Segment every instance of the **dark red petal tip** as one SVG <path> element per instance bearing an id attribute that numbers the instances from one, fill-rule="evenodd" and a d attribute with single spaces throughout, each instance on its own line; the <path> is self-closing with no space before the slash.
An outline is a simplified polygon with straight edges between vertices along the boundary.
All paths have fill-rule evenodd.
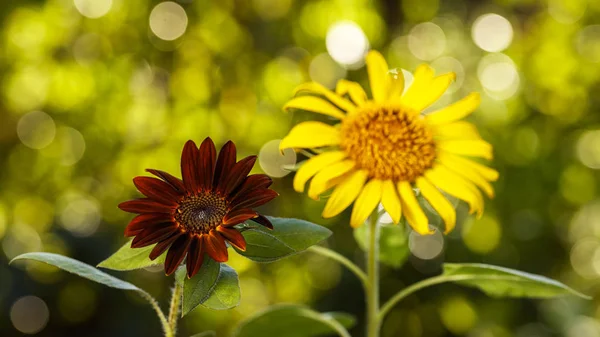
<path id="1" fill-rule="evenodd" d="M 216 149 L 214 144 L 210 137 L 207 137 L 202 143 L 199 150 L 198 174 L 199 180 L 199 188 L 202 190 L 211 190 L 212 188 L 213 177 L 215 168 L 216 158 Z"/>
<path id="2" fill-rule="evenodd" d="M 185 145 L 183 149 L 181 160 L 181 169 L 183 181 L 187 191 L 196 193 L 199 189 L 199 174 L 198 170 L 199 152 L 198 148 L 193 141 L 189 140 Z"/>
<path id="3" fill-rule="evenodd" d="M 177 268 L 180 264 L 184 258 L 187 252 L 191 242 L 191 237 L 188 235 L 182 235 L 172 244 L 167 254 L 165 261 L 165 271 L 167 275 L 171 275 Z"/>

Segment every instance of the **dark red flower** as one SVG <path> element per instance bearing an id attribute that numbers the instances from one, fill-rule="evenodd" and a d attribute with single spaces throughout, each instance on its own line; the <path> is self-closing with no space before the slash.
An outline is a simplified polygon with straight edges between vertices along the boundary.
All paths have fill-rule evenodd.
<path id="1" fill-rule="evenodd" d="M 272 229 L 270 221 L 252 209 L 270 201 L 279 194 L 269 188 L 273 180 L 261 173 L 248 176 L 256 160 L 256 156 L 249 156 L 236 163 L 236 147 L 230 140 L 222 148 L 217 158 L 215 145 L 210 138 L 205 138 L 199 149 L 191 139 L 184 146 L 181 161 L 182 180 L 162 171 L 150 169 L 146 170 L 159 178 L 139 176 L 132 180 L 139 191 L 147 197 L 123 202 L 118 207 L 127 212 L 139 214 L 128 225 L 125 230 L 125 236 L 134 236 L 131 247 L 138 248 L 156 244 L 149 256 L 153 261 L 168 249 L 165 264 L 166 275 L 172 274 L 187 255 L 187 274 L 190 278 L 196 274 L 202 265 L 205 253 L 218 262 L 224 262 L 228 260 L 226 241 L 244 251 L 246 247 L 245 239 L 234 226 L 246 221 L 251 220 Z"/>

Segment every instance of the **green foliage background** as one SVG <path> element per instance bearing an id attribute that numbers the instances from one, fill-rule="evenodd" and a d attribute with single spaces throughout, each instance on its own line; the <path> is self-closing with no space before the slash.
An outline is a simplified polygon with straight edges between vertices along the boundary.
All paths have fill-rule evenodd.
<path id="1" fill-rule="evenodd" d="M 494 166 L 501 172 L 496 198 L 489 202 L 482 220 L 464 218 L 445 240 L 445 253 L 429 261 L 411 257 L 402 269 L 383 268 L 382 296 L 387 298 L 402 286 L 439 272 L 440 262 L 485 262 L 550 276 L 594 297 L 599 292 L 600 266 L 600 200 L 598 194 L 600 154 L 600 2 L 592 0 L 498 0 L 494 1 L 436 0 L 372 1 L 315 0 L 179 1 L 189 18 L 186 34 L 172 42 L 159 40 L 149 28 L 149 14 L 158 1 L 114 0 L 108 15 L 95 19 L 83 17 L 70 0 L 25 0 L 0 2 L 0 312 L 0 336 L 20 336 L 9 319 L 13 302 L 25 295 L 42 297 L 50 310 L 50 321 L 38 336 L 159 336 L 160 328 L 151 309 L 137 297 L 100 286 L 41 264 L 27 264 L 25 268 L 8 267 L 7 260 L 26 251 L 58 252 L 91 264 L 100 262 L 127 241 L 121 234 L 130 217 L 115 206 L 136 195 L 131 179 L 149 167 L 177 173 L 181 148 L 187 139 L 200 141 L 209 135 L 219 145 L 230 139 L 238 143 L 239 156 L 256 154 L 266 142 L 283 137 L 292 124 L 309 116 L 286 114 L 280 110 L 296 85 L 314 78 L 331 87 L 340 76 L 367 83 L 364 68 L 347 71 L 326 57 L 325 35 L 331 25 L 341 20 L 352 20 L 362 28 L 372 47 L 383 52 L 391 67 L 413 70 L 420 62 L 411 46 L 411 33 L 418 24 L 432 21 L 444 31 L 445 45 L 432 62 L 443 71 L 439 56 L 458 60 L 463 71 L 450 101 L 472 91 L 483 91 L 482 107 L 471 117 L 495 148 Z M 573 298 L 539 301 L 490 299 L 476 291 L 445 285 L 413 296 L 392 312 L 383 328 L 383 336 L 448 336 L 493 337 L 600 336 L 600 310 L 597 299 L 588 302 Z M 224 335 L 234 328 L 234 323 L 272 304 L 285 302 L 306 303 L 322 311 L 348 311 L 362 318 L 364 305 L 359 282 L 335 263 L 308 253 L 269 265 L 255 264 L 232 253 L 231 265 L 240 273 L 242 304 L 232 311 L 196 310 L 182 321 L 181 336 L 211 328 Z M 504 98 L 488 93 L 479 81 L 478 65 L 489 54 L 474 45 L 470 30 L 477 16 L 496 12 L 509 20 L 515 33 L 511 44 L 504 52 L 518 69 L 517 92 Z M 291 176 L 275 180 L 274 188 L 282 195 L 262 211 L 271 215 L 301 217 L 332 228 L 331 247 L 356 260 L 363 261 L 345 216 L 329 220 L 319 218 L 324 201 L 315 202 L 292 191 Z M 119 275 L 165 301 L 172 281 L 157 269 L 131 272 Z M 363 327 L 359 324 L 352 332 L 360 337 Z"/>

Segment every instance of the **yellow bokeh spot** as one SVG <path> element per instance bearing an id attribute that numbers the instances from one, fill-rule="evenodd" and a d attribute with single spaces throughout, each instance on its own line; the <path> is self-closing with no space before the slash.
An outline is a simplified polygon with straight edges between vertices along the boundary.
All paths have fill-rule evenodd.
<path id="1" fill-rule="evenodd" d="M 2 239 L 6 231 L 7 227 L 7 216 L 8 218 L 7 212 L 4 206 L 0 202 L 0 239 Z"/>
<path id="2" fill-rule="evenodd" d="M 254 10 L 258 16 L 265 20 L 274 20 L 279 19 L 285 16 L 288 12 L 292 4 L 292 0 L 253 0 L 252 2 Z"/>
<path id="3" fill-rule="evenodd" d="M 485 255 L 495 250 L 500 242 L 502 234 L 502 229 L 496 218 L 489 215 L 485 215 L 480 219 L 475 219 L 473 218 L 465 224 L 462 231 L 462 235 L 464 242 L 468 249 L 476 253 Z"/>
<path id="4" fill-rule="evenodd" d="M 457 296 L 446 300 L 442 304 L 440 308 L 440 314 L 442 322 L 447 329 L 456 335 L 462 335 L 467 332 L 468 332 L 474 327 L 477 322 L 478 318 L 475 308 L 468 300 L 462 297 Z"/>
<path id="5" fill-rule="evenodd" d="M 43 232 L 47 230 L 52 223 L 54 215 L 54 207 L 46 201 L 38 197 L 26 197 L 17 202 L 14 208 L 14 221 L 16 226 L 27 225 L 29 226 L 38 232 Z"/>
<path id="6" fill-rule="evenodd" d="M 594 175 L 591 170 L 580 165 L 571 165 L 562 172 L 560 180 L 560 190 L 563 197 L 568 201 L 574 204 L 583 204 L 593 199 L 596 194 L 596 181 Z"/>

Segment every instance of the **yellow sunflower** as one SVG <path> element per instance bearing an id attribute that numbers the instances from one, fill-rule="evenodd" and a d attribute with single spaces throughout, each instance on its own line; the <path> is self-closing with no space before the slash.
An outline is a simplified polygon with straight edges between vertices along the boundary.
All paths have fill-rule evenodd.
<path id="1" fill-rule="evenodd" d="M 478 93 L 472 93 L 452 104 L 431 113 L 423 114 L 423 110 L 439 99 L 455 78 L 454 72 L 435 76 L 431 66 L 421 65 L 415 70 L 413 84 L 404 92 L 404 79 L 402 73 L 389 71 L 386 61 L 380 53 L 372 51 L 365 56 L 372 97 L 368 98 L 364 90 L 358 83 L 345 80 L 339 81 L 334 92 L 315 82 L 303 84 L 295 91 L 309 93 L 292 98 L 283 109 L 301 109 L 332 117 L 340 123 L 332 125 L 316 121 L 303 122 L 295 126 L 280 143 L 280 148 L 312 149 L 317 154 L 306 161 L 298 170 L 294 179 L 294 190 L 303 193 L 306 183 L 311 179 L 307 194 L 314 199 L 329 189 L 334 188 L 321 215 L 326 218 L 337 215 L 354 203 L 351 218 L 351 226 L 360 227 L 380 202 L 397 224 L 403 215 L 413 229 L 422 234 L 431 233 L 427 217 L 417 201 L 416 193 L 420 193 L 442 217 L 447 232 L 452 231 L 456 221 L 455 209 L 442 192 L 462 200 L 468 204 L 471 213 L 481 214 L 485 205 L 480 190 L 492 198 L 494 193 L 490 181 L 498 180 L 498 172 L 473 160 L 472 157 L 492 160 L 492 146 L 483 140 L 473 124 L 461 120 L 475 110 L 481 101 Z"/>

